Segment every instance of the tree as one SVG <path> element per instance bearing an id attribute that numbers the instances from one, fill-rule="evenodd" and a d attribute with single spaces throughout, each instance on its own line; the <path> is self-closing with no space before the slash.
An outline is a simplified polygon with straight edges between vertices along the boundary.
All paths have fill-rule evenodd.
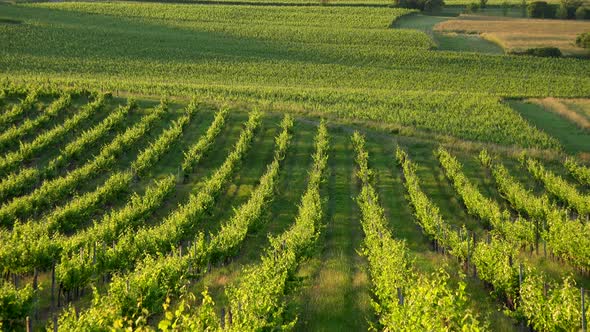
<path id="1" fill-rule="evenodd" d="M 557 10 L 556 15 L 557 18 L 562 19 L 567 19 L 568 17 L 568 10 L 565 4 L 563 3 L 561 3 Z"/>
<path id="2" fill-rule="evenodd" d="M 575 13 L 575 15 L 576 19 L 581 20 L 588 18 L 589 14 L 590 14 L 590 10 L 589 10 L 582 6 L 578 7 Z"/>
<path id="3" fill-rule="evenodd" d="M 507 1 L 504 1 L 502 4 L 502 12 L 503 16 L 507 16 L 509 11 L 510 5 Z"/>
<path id="4" fill-rule="evenodd" d="M 466 10 L 469 13 L 476 13 L 479 9 L 479 5 L 478 3 L 472 2 L 467 5 Z"/>

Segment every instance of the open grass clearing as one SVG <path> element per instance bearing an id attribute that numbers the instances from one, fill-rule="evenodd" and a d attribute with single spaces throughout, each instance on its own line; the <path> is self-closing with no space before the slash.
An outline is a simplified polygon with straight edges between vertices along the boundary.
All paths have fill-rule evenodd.
<path id="1" fill-rule="evenodd" d="M 590 133 L 586 130 L 580 128 L 570 121 L 565 119 L 561 116 L 551 111 L 546 110 L 537 104 L 524 101 L 510 101 L 509 104 L 531 123 L 548 134 L 558 139 L 567 153 L 576 154 L 584 154 L 590 151 Z"/>

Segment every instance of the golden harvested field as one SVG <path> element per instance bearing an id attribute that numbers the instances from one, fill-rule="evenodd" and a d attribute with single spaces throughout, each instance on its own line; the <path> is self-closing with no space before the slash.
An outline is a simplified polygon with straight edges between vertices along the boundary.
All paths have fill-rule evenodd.
<path id="1" fill-rule="evenodd" d="M 590 55 L 589 51 L 575 46 L 575 37 L 581 33 L 590 31 L 590 22 L 586 21 L 531 19 L 486 16 L 478 15 L 462 15 L 457 18 L 439 23 L 434 27 L 434 31 L 471 34 L 479 34 L 484 38 L 498 44 L 508 52 L 520 52 L 530 48 L 556 46 L 566 55 Z"/>

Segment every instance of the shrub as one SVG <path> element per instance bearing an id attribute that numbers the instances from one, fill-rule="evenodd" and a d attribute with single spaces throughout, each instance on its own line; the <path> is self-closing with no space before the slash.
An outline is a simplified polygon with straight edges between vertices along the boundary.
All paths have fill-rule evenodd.
<path id="1" fill-rule="evenodd" d="M 536 1 L 530 3 L 527 8 L 528 12 L 528 16 L 532 18 L 555 18 L 555 6 L 550 6 L 547 2 L 543 1 Z"/>
<path id="2" fill-rule="evenodd" d="M 586 32 L 579 35 L 576 39 L 576 45 L 583 48 L 590 48 L 590 32 Z"/>
<path id="3" fill-rule="evenodd" d="M 568 17 L 568 10 L 566 6 L 562 3 L 557 10 L 556 15 L 557 18 L 562 19 L 567 19 Z"/>
<path id="4" fill-rule="evenodd" d="M 581 6 L 576 9 L 575 14 L 576 19 L 581 20 L 589 18 L 588 16 L 590 16 L 590 10 L 582 6 Z"/>
<path id="5" fill-rule="evenodd" d="M 437 9 L 444 5 L 444 0 L 394 0 L 394 5 L 398 7 L 404 8 L 424 10 L 429 11 Z"/>
<path id="6" fill-rule="evenodd" d="M 502 12 L 503 16 L 507 16 L 510 8 L 510 4 L 506 1 L 505 0 L 502 4 Z"/>
<path id="7" fill-rule="evenodd" d="M 469 13 L 476 13 L 478 11 L 480 7 L 478 3 L 476 3 L 472 2 L 474 3 L 469 3 L 466 8 L 466 11 Z"/>
<path id="8" fill-rule="evenodd" d="M 479 0 L 480 8 L 482 9 L 486 8 L 486 7 L 488 0 Z"/>
<path id="9" fill-rule="evenodd" d="M 523 54 L 540 57 L 559 57 L 563 56 L 559 48 L 553 47 L 543 47 L 539 48 L 535 48 L 527 49 Z"/>

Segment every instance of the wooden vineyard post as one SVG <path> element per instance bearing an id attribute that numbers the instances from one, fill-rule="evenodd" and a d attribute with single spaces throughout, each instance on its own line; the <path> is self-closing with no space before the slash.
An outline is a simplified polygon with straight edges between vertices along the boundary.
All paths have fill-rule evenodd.
<path id="1" fill-rule="evenodd" d="M 539 241 L 540 235 L 539 226 L 539 222 L 537 219 L 535 225 L 536 226 L 535 243 L 536 254 L 538 255 L 539 253 Z"/>
<path id="2" fill-rule="evenodd" d="M 467 247 L 466 264 L 466 271 L 467 275 L 469 273 L 470 255 L 470 243 L 469 239 L 470 239 L 468 231 L 466 237 L 467 243 Z"/>
<path id="3" fill-rule="evenodd" d="M 223 330 L 225 327 L 225 308 L 222 308 L 221 311 L 220 319 L 221 327 Z"/>
<path id="4" fill-rule="evenodd" d="M 547 257 L 547 253 L 546 242 L 544 238 L 543 241 L 543 245 L 544 257 Z M 543 231 L 545 231 L 546 227 L 546 220 L 547 219 L 543 218 Z"/>
<path id="5" fill-rule="evenodd" d="M 26 316 L 26 331 L 28 332 L 32 332 L 32 322 L 29 316 Z"/>
<path id="6" fill-rule="evenodd" d="M 93 245 L 93 259 L 92 261 L 94 266 L 96 263 L 96 242 L 94 242 Z"/>
<path id="7" fill-rule="evenodd" d="M 581 294 L 581 315 L 582 331 L 585 332 L 587 331 L 586 323 L 585 302 L 585 295 L 584 288 L 582 287 L 580 288 Z"/>
<path id="8" fill-rule="evenodd" d="M 52 263 L 51 278 L 51 306 L 52 310 L 55 309 L 55 262 Z"/>
<path id="9" fill-rule="evenodd" d="M 38 286 L 38 272 L 37 267 L 34 267 L 34 271 L 33 284 L 33 289 L 36 290 L 37 290 Z"/>
<path id="10" fill-rule="evenodd" d="M 402 288 L 397 288 L 398 298 L 398 304 L 401 306 L 405 305 L 404 304 L 404 298 Z"/>
<path id="11" fill-rule="evenodd" d="M 520 291 L 521 286 L 522 288 L 523 278 L 523 267 L 522 263 L 520 263 L 519 268 L 519 293 Z"/>
<path id="12" fill-rule="evenodd" d="M 54 314 L 53 317 L 53 332 L 58 332 L 58 319 L 57 315 Z"/>
<path id="13" fill-rule="evenodd" d="M 474 249 L 475 251 L 476 237 L 475 232 L 472 233 L 473 239 L 473 243 Z M 477 277 L 477 270 L 474 264 L 473 269 L 473 276 L 476 277 Z"/>

